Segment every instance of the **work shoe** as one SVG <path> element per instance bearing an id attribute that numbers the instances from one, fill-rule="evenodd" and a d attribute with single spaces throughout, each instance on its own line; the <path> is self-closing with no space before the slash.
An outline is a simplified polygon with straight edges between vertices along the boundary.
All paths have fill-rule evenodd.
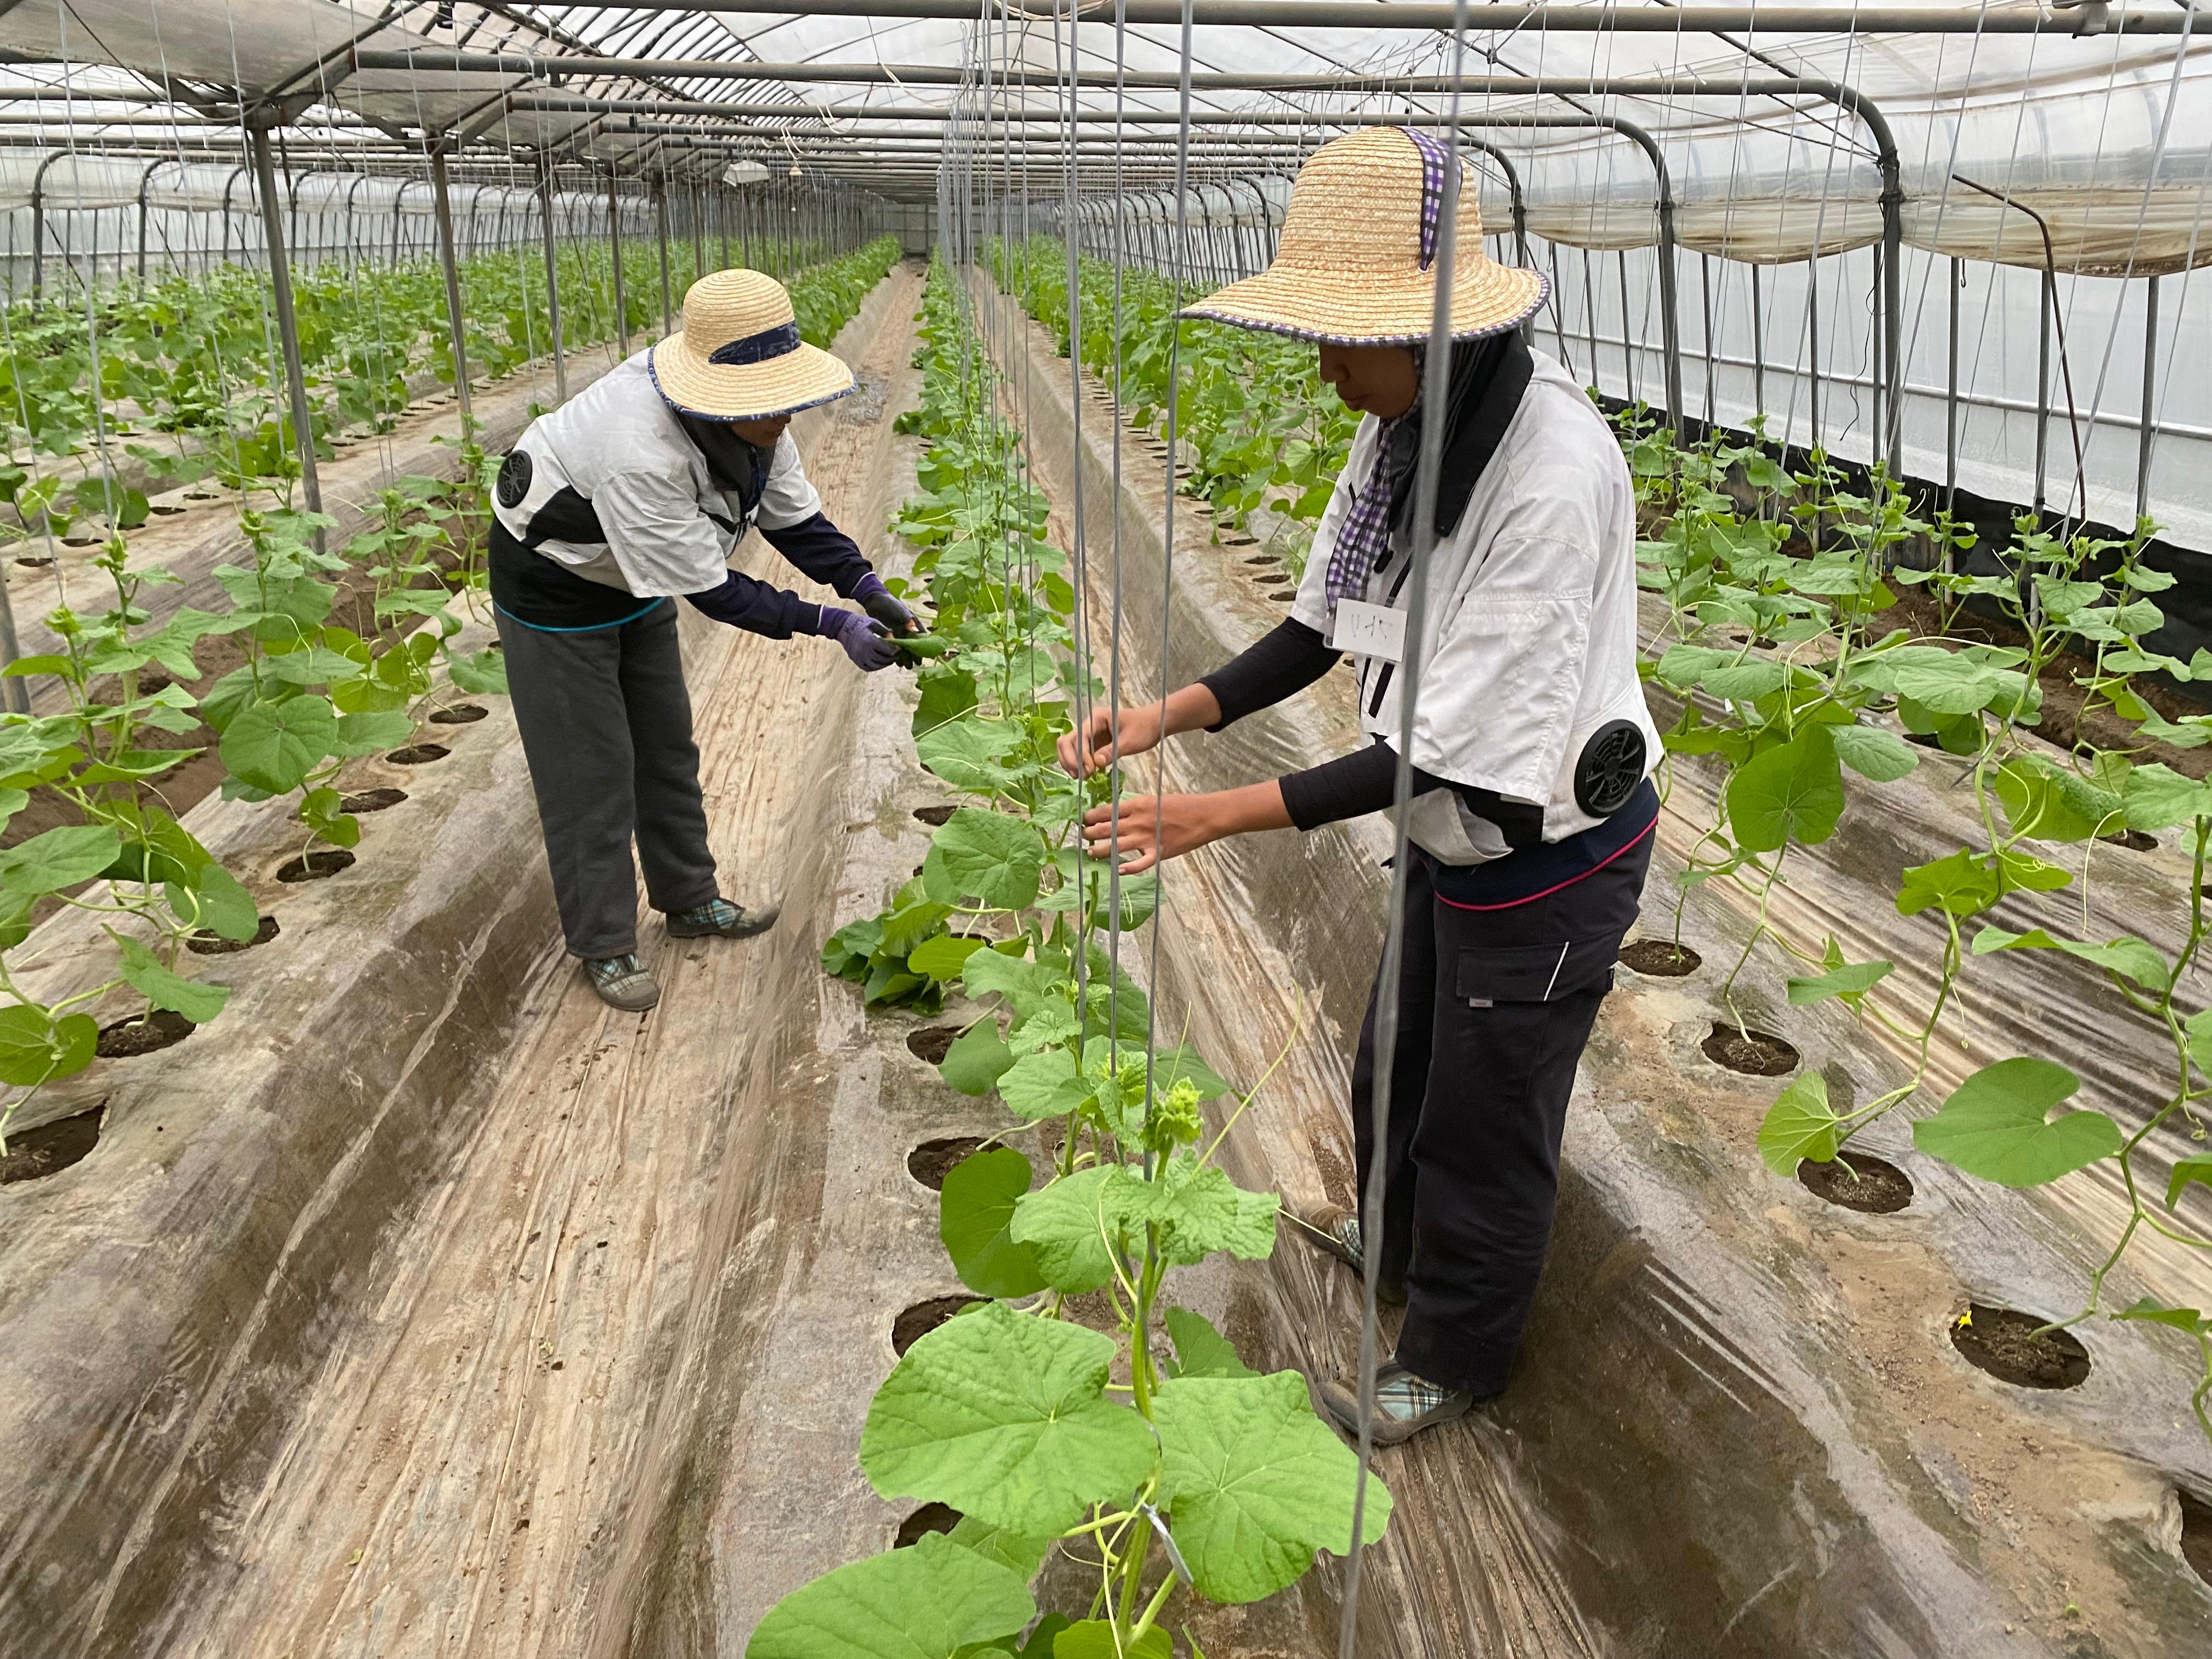
<path id="1" fill-rule="evenodd" d="M 604 1001 L 620 1011 L 641 1013 L 656 1006 L 659 994 L 658 985 L 633 952 L 613 957 L 585 961 L 583 968 L 593 988 Z"/>
<path id="2" fill-rule="evenodd" d="M 774 925 L 780 915 L 780 906 L 757 910 L 746 908 L 719 896 L 703 906 L 666 915 L 666 932 L 671 937 L 685 938 L 712 936 L 741 939 L 763 933 Z"/>
<path id="3" fill-rule="evenodd" d="M 1304 1241 L 1343 1262 L 1364 1280 L 1365 1267 L 1359 1220 L 1355 1212 L 1339 1205 L 1324 1205 L 1315 1208 L 1292 1210 L 1285 1212 Z M 1377 1283 L 1377 1301 L 1382 1304 L 1399 1308 L 1407 1303 L 1404 1284 L 1385 1278 Z"/>
<path id="4" fill-rule="evenodd" d="M 1371 1440 L 1376 1446 L 1397 1446 L 1427 1427 L 1464 1416 L 1478 1401 L 1472 1390 L 1449 1390 L 1418 1376 L 1392 1358 L 1382 1362 L 1376 1372 Z M 1356 1441 L 1358 1432 L 1358 1413 L 1356 1385 L 1335 1380 L 1322 1385 L 1320 1392 L 1323 1407 L 1341 1429 Z"/>

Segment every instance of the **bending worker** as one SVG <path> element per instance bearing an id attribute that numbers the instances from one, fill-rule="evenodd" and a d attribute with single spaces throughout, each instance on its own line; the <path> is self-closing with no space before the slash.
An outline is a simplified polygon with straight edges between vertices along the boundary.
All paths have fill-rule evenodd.
<path id="1" fill-rule="evenodd" d="M 1362 1194 L 1378 1156 L 1385 1165 L 1384 1236 L 1367 1240 L 1354 1212 L 1332 1207 L 1299 1217 L 1310 1240 L 1358 1270 L 1376 1249 L 1382 1296 L 1407 1305 L 1396 1351 L 1378 1374 L 1375 1439 L 1394 1444 L 1504 1387 L 1548 1244 L 1565 1106 L 1623 935 L 1637 914 L 1658 805 L 1647 775 L 1660 750 L 1637 675 L 1633 489 L 1614 434 L 1582 389 L 1518 330 L 1546 297 L 1542 277 L 1486 258 L 1470 179 L 1457 216 L 1449 380 L 1417 696 L 1402 980 L 1387 1149 L 1370 1144 L 1376 1008 L 1371 997 L 1352 1083 Z M 1291 617 L 1232 661 L 1149 708 L 1101 710 L 1061 744 L 1069 769 L 1085 774 L 1182 732 L 1217 729 L 1315 684 L 1351 651 L 1368 748 L 1274 781 L 1220 793 L 1130 799 L 1086 816 L 1087 844 L 1133 873 L 1231 834 L 1320 824 L 1389 808 L 1395 795 L 1424 373 L 1445 150 L 1425 134 L 1377 128 L 1323 145 L 1297 176 L 1273 264 L 1185 313 L 1319 342 L 1319 374 L 1363 419 L 1316 533 Z M 1324 1383 L 1322 1403 L 1355 1432 L 1358 1406 L 1347 1383 Z"/>
<path id="2" fill-rule="evenodd" d="M 678 643 L 677 597 L 720 622 L 779 640 L 805 634 L 835 641 L 857 668 L 872 672 L 894 660 L 891 635 L 920 631 L 849 538 L 826 518 L 787 428 L 793 414 L 854 392 L 854 375 L 838 358 L 801 342 L 786 289 L 758 272 L 732 269 L 702 277 L 684 295 L 683 330 L 632 357 L 525 431 L 497 475 L 489 573 L 510 690 L 533 787 L 566 943 L 602 999 L 625 1012 L 654 1006 L 659 988 L 637 957 L 634 835 L 650 902 L 673 937 L 748 937 L 772 926 L 776 913 L 735 904 L 718 890 Z M 793 566 L 868 612 L 817 604 L 726 567 L 737 545 L 755 526 Z"/>

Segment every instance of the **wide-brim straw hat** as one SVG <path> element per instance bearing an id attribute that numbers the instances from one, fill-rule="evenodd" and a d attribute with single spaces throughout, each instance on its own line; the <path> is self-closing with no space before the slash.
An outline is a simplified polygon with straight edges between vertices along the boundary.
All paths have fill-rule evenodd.
<path id="1" fill-rule="evenodd" d="M 854 372 L 836 356 L 800 340 L 789 295 L 781 283 L 758 271 L 735 268 L 712 273 L 692 284 L 683 300 L 683 328 L 654 345 L 648 361 L 654 384 L 665 400 L 684 413 L 712 420 L 744 422 L 790 414 L 844 397 L 857 389 Z"/>
<path id="2" fill-rule="evenodd" d="M 1293 185 L 1275 258 L 1265 271 L 1224 288 L 1186 308 L 1182 314 L 1319 342 L 1347 344 L 1413 344 L 1431 337 L 1435 307 L 1437 228 L 1448 153 L 1438 140 L 1407 129 L 1378 126 L 1333 140 L 1308 157 Z M 1503 331 L 1524 321 L 1544 303 L 1548 285 L 1540 272 L 1498 264 L 1485 252 L 1474 179 L 1462 164 L 1454 246 L 1450 332 L 1463 339 Z"/>

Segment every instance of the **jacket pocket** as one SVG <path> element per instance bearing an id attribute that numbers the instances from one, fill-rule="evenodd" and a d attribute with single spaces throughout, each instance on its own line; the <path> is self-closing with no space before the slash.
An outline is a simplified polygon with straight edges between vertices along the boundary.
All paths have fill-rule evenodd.
<path id="1" fill-rule="evenodd" d="M 1506 1002 L 1546 1002 L 1593 989 L 1609 989 L 1619 944 L 1614 939 L 1497 947 L 1469 946 L 1458 951 L 1454 994 L 1462 1002 L 1479 1006 Z"/>

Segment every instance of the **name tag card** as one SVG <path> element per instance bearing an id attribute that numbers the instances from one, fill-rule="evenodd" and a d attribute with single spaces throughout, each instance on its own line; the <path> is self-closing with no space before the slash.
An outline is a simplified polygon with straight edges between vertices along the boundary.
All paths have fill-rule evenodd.
<path id="1" fill-rule="evenodd" d="M 1337 649 L 1394 664 L 1403 662 L 1407 612 L 1348 598 L 1339 602 L 1331 647 Z"/>

